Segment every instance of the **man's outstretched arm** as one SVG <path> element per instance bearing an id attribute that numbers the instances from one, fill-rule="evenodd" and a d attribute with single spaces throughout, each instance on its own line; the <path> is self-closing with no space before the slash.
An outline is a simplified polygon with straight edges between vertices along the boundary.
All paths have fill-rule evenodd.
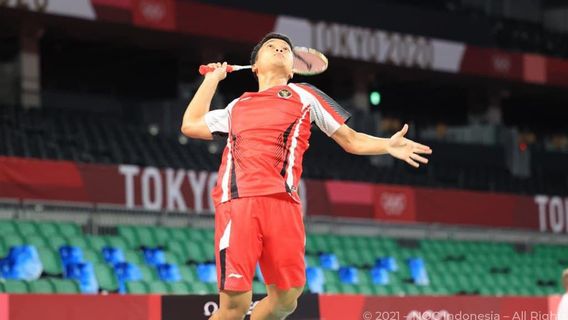
<path id="1" fill-rule="evenodd" d="M 181 127 L 181 131 L 185 136 L 193 138 L 209 140 L 212 140 L 212 135 L 204 119 L 206 113 L 209 112 L 211 102 L 217 88 L 219 82 L 226 77 L 226 62 L 222 64 L 218 63 L 214 64 L 210 64 L 207 66 L 215 68 L 215 70 L 206 74 L 203 81 L 185 111 Z"/>
<path id="2" fill-rule="evenodd" d="M 428 160 L 420 154 L 432 154 L 431 148 L 413 141 L 404 137 L 408 130 L 408 126 L 406 123 L 401 130 L 396 133 L 390 138 L 382 138 L 376 137 L 355 131 L 348 126 L 344 124 L 331 136 L 346 152 L 358 155 L 377 155 L 388 154 L 407 163 L 412 166 L 418 168 L 420 163 L 427 164 Z"/>

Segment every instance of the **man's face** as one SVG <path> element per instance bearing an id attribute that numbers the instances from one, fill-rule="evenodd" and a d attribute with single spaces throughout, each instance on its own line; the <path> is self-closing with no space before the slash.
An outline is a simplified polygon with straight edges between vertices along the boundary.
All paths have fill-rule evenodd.
<path id="1" fill-rule="evenodd" d="M 253 67 L 253 71 L 257 73 L 257 75 L 266 72 L 272 72 L 277 71 L 282 72 L 290 78 L 292 77 L 293 55 L 291 48 L 286 41 L 279 39 L 270 39 L 262 45 L 258 53 L 256 62 Z"/>

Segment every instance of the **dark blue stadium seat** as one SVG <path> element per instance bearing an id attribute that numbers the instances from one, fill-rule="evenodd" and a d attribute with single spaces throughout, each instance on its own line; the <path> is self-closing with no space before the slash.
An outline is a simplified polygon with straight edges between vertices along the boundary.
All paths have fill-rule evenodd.
<path id="1" fill-rule="evenodd" d="M 79 263 L 70 263 L 65 266 L 65 278 L 70 279 L 76 280 L 79 282 L 81 291 L 83 293 L 95 294 L 98 293 L 99 287 L 97 279 L 95 273 L 94 268 L 92 263 L 88 262 L 81 262 Z"/>
<path id="2" fill-rule="evenodd" d="M 39 278 L 43 271 L 43 267 L 37 250 L 34 246 L 26 245 L 11 247 L 7 257 L 0 259 L 0 274 L 3 278 L 19 280 L 34 280 Z"/>
<path id="3" fill-rule="evenodd" d="M 143 253 L 145 260 L 145 261 L 148 265 L 156 267 L 156 266 L 167 263 L 166 262 L 166 260 L 164 250 L 157 248 L 145 248 L 143 249 Z"/>
<path id="4" fill-rule="evenodd" d="M 109 247 L 107 246 L 102 249 L 102 251 L 105 262 L 113 266 L 119 263 L 125 262 L 125 258 L 123 250 L 119 248 Z"/>
<path id="5" fill-rule="evenodd" d="M 163 263 L 165 264 L 159 264 L 157 267 L 158 274 L 161 280 L 168 282 L 177 282 L 182 280 L 181 274 L 177 265 L 173 264 Z"/>
<path id="6" fill-rule="evenodd" d="M 73 246 L 71 246 L 65 245 L 67 246 L 62 246 L 59 248 L 59 252 L 61 257 L 61 259 L 63 266 L 65 266 L 72 263 L 79 263 L 83 262 L 83 253 L 81 248 Z"/>

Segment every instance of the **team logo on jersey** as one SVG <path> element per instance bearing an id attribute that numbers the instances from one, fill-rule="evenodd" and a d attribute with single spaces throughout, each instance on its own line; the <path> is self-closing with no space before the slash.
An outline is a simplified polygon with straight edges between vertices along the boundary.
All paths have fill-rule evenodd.
<path id="1" fill-rule="evenodd" d="M 290 98 L 292 94 L 288 89 L 283 89 L 278 92 L 278 96 L 284 98 Z"/>

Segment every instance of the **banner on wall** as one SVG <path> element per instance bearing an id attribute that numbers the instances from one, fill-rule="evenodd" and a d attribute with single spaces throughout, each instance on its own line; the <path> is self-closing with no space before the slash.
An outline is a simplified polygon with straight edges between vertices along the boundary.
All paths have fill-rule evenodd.
<path id="1" fill-rule="evenodd" d="M 128 24 L 136 27 L 188 34 L 250 44 L 254 44 L 270 31 L 282 32 L 289 35 L 297 45 L 313 47 L 332 57 L 411 68 L 453 73 L 460 73 L 549 85 L 568 86 L 568 61 L 564 59 L 512 52 L 500 49 L 479 47 L 460 42 L 446 40 L 328 21 L 316 21 L 298 17 L 268 14 L 193 1 L 167 0 L 0 0 L 0 6 L 54 15 L 72 17 L 80 19 Z M 209 19 L 212 15 L 225 22 L 222 24 L 212 24 Z M 226 28 L 236 24 L 239 28 Z"/>
<path id="2" fill-rule="evenodd" d="M 338 320 L 355 319 L 372 320 L 376 319 L 387 320 L 531 320 L 556 320 L 557 305 L 559 300 L 559 296 L 523 297 L 509 296 L 505 297 L 477 296 L 413 296 L 403 297 L 326 294 L 322 295 L 304 294 L 298 299 L 298 307 L 288 320 Z M 105 295 L 36 295 L 30 294 L 4 295 L 0 294 L 0 301 L 4 301 L 5 309 L 0 309 L 0 320 L 34 320 L 77 319 L 88 320 L 92 319 L 119 320 L 130 319 L 149 320 L 208 319 L 212 313 L 218 310 L 218 295 Z M 264 295 L 253 295 L 251 311 Z"/>
<path id="3" fill-rule="evenodd" d="M 305 213 L 311 215 L 375 219 L 388 222 L 407 223 L 430 223 L 524 229 L 555 233 L 568 233 L 568 197 L 557 195 L 543 195 L 527 196 L 458 190 L 421 188 L 417 187 L 338 181 L 314 180 L 306 179 L 301 182 L 299 190 Z M 217 182 L 217 172 L 120 165 L 83 164 L 66 161 L 53 161 L 8 157 L 0 157 L 0 198 L 51 200 L 82 202 L 93 204 L 108 204 L 128 208 L 190 212 L 212 212 L 214 207 L 211 198 L 211 191 Z"/>

